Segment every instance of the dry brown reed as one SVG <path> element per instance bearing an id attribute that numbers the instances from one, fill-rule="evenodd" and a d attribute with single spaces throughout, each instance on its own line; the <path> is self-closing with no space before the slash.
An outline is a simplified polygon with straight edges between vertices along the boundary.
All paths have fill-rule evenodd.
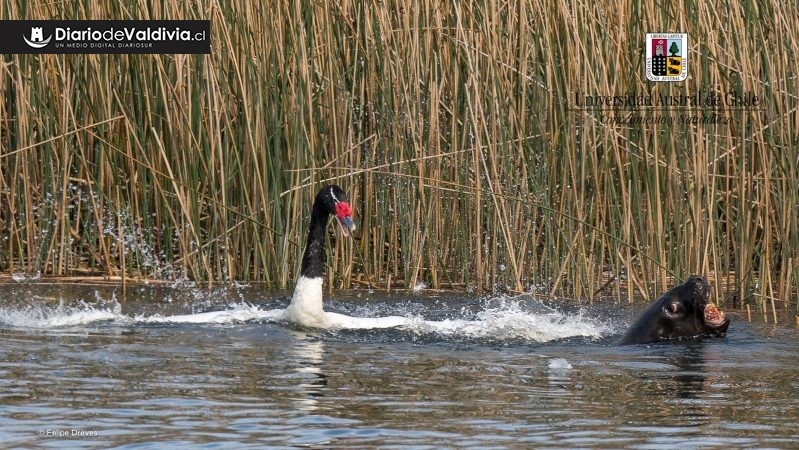
<path id="1" fill-rule="evenodd" d="M 59 275 L 102 274 L 130 279 L 184 277 L 200 280 L 260 280 L 279 287 L 290 286 L 297 271 L 312 197 L 323 182 L 338 182 L 352 195 L 360 232 L 353 242 L 335 242 L 330 260 L 331 287 L 374 286 L 412 287 L 422 282 L 433 288 L 527 291 L 580 298 L 656 293 L 686 274 L 708 274 L 718 290 L 773 310 L 794 300 L 799 278 L 798 100 L 799 13 L 795 1 L 653 1 L 388 1 L 156 2 L 104 1 L 35 2 L 4 0 L 0 18 L 128 19 L 211 19 L 213 39 L 211 55 L 5 55 L 0 70 L 0 229 L 0 270 Z M 757 94 L 761 106 L 720 111 L 730 124 L 608 124 L 602 118 L 615 112 L 579 107 L 588 95 L 686 95 L 713 91 Z M 689 79 L 680 83 L 650 83 L 644 77 L 645 32 L 687 31 L 690 41 Z M 697 116 L 713 113 L 675 106 L 668 111 L 644 110 L 641 115 Z"/>

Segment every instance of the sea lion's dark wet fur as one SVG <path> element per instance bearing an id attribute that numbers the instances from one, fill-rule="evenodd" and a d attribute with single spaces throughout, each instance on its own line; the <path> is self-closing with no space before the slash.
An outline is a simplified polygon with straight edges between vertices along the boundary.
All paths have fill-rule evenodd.
<path id="1" fill-rule="evenodd" d="M 692 276 L 684 283 L 672 288 L 653 301 L 630 328 L 620 342 L 621 345 L 640 344 L 673 339 L 698 338 L 714 336 L 723 336 L 729 326 L 730 320 L 728 316 L 721 325 L 716 326 L 706 323 L 704 310 L 707 303 L 710 289 L 706 280 L 700 276 Z"/>

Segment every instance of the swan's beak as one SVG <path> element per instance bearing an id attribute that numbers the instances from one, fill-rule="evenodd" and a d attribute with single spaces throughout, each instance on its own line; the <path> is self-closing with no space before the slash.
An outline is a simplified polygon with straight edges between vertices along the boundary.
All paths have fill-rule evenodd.
<path id="1" fill-rule="evenodd" d="M 339 224 L 342 233 L 345 237 L 349 237 L 351 231 L 355 230 L 355 225 L 352 219 L 352 209 L 348 202 L 341 201 L 335 203 L 335 216 Z"/>
<path id="2" fill-rule="evenodd" d="M 349 237 L 351 231 L 355 231 L 356 227 L 351 217 L 352 216 L 336 216 L 339 225 L 342 233 L 344 237 Z"/>

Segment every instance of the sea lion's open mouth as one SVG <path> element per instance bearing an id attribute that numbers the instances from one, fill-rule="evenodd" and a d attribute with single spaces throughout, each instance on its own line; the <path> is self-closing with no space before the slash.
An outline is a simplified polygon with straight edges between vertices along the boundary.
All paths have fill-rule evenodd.
<path id="1" fill-rule="evenodd" d="M 725 313 L 719 309 L 715 304 L 711 303 L 707 303 L 704 310 L 704 318 L 705 322 L 708 326 L 713 328 L 717 328 L 723 325 L 727 319 Z"/>

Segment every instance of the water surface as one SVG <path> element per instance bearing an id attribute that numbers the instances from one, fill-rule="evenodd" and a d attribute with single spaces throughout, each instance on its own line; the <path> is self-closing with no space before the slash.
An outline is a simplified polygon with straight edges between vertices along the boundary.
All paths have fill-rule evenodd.
<path id="1" fill-rule="evenodd" d="M 497 448 L 630 447 L 638 448 L 717 447 L 795 448 L 799 435 L 799 334 L 794 326 L 749 322 L 734 312 L 728 335 L 722 339 L 626 347 L 613 345 L 644 305 L 605 304 L 545 304 L 527 297 L 470 298 L 459 295 L 386 296 L 380 293 L 334 293 L 327 310 L 359 318 L 399 315 L 412 318 L 403 328 L 309 331 L 275 321 L 275 312 L 288 305 L 288 293 L 248 289 L 134 288 L 123 300 L 118 290 L 106 287 L 0 284 L 0 441 L 9 447 L 156 448 L 178 445 L 220 448 L 410 446 L 425 448 L 464 446 Z"/>

